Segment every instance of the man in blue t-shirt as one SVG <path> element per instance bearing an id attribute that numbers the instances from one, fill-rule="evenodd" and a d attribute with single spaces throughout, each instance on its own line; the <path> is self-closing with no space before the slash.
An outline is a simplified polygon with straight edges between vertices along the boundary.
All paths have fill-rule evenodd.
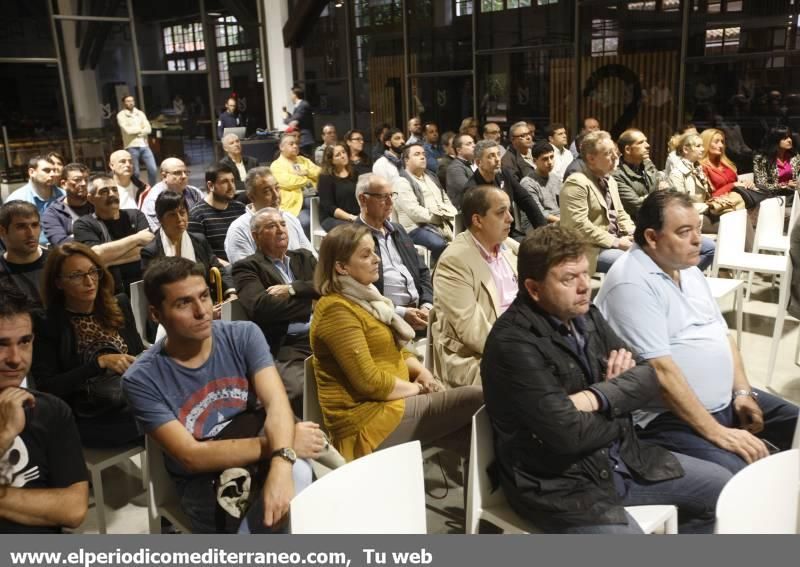
<path id="1" fill-rule="evenodd" d="M 256 499 L 238 531 L 277 530 L 288 511 L 290 498 L 311 482 L 311 470 L 307 462 L 299 459 L 318 456 L 327 442 L 316 424 L 295 424 L 284 387 L 274 366 L 268 345 L 258 327 L 249 322 L 212 322 L 212 304 L 201 266 L 183 258 L 171 257 L 154 262 L 145 274 L 144 286 L 152 317 L 165 327 L 166 336 L 141 356 L 124 375 L 124 389 L 140 427 L 168 454 L 167 467 L 177 485 L 183 510 L 190 517 L 194 532 L 214 532 L 220 530 L 214 480 L 221 471 L 266 462 L 268 470 L 261 497 Z M 262 431 L 229 436 L 223 430 L 262 406 L 266 413 Z M 220 505 L 226 510 L 224 503 L 225 496 L 220 496 Z"/>

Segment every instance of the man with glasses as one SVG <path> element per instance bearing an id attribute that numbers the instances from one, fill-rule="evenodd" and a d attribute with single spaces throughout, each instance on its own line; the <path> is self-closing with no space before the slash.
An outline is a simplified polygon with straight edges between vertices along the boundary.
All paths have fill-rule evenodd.
<path id="1" fill-rule="evenodd" d="M 500 150 L 500 157 L 502 158 L 506 151 L 502 144 L 502 131 L 499 125 L 493 122 L 489 122 L 484 125 L 483 130 L 483 140 L 496 142 L 499 146 Z"/>
<path id="2" fill-rule="evenodd" d="M 52 204 L 65 195 L 65 191 L 59 187 L 53 184 L 53 175 L 55 167 L 51 161 L 44 155 L 37 155 L 30 159 L 28 165 L 29 182 L 13 192 L 8 198 L 6 202 L 17 200 L 23 201 L 33 204 L 38 211 L 40 217 Z M 40 231 L 39 243 L 44 246 L 49 245 L 44 231 Z"/>
<path id="3" fill-rule="evenodd" d="M 375 244 L 375 252 L 381 260 L 379 278 L 374 284 L 381 294 L 390 299 L 395 307 L 395 312 L 418 332 L 427 329 L 428 315 L 433 303 L 433 292 L 429 268 L 420 257 L 412 240 L 402 225 L 390 222 L 392 212 L 397 193 L 393 192 L 387 180 L 375 174 L 366 174 L 359 177 L 356 187 L 356 197 L 360 206 L 360 214 L 355 222 L 363 224 L 370 228 Z"/>
<path id="4" fill-rule="evenodd" d="M 135 100 L 133 96 L 127 95 L 122 98 L 123 109 L 117 114 L 117 122 L 120 128 L 123 142 L 123 148 L 129 152 L 133 160 L 133 174 L 138 177 L 140 168 L 139 163 L 143 159 L 148 172 L 149 181 L 151 185 L 155 183 L 156 177 L 156 163 L 155 158 L 149 146 L 148 137 L 152 130 L 151 125 L 143 112 L 135 107 Z"/>
<path id="5" fill-rule="evenodd" d="M 199 203 L 203 201 L 203 194 L 199 189 L 188 184 L 190 172 L 184 162 L 177 158 L 167 158 L 162 163 L 160 168 L 162 180 L 151 188 L 146 195 L 140 209 L 145 215 L 152 231 L 155 232 L 160 226 L 155 210 L 155 201 L 163 191 L 169 190 L 184 195 L 189 210 Z"/>
<path id="6" fill-rule="evenodd" d="M 39 212 L 34 204 L 18 200 L 6 202 L 0 209 L 0 237 L 5 247 L 5 251 L 0 258 L 0 281 L 4 280 L 24 293 L 32 303 L 38 306 L 42 305 L 41 297 L 39 292 L 47 251 L 38 244 L 41 230 Z"/>
<path id="7" fill-rule="evenodd" d="M 88 199 L 94 208 L 94 213 L 80 218 L 74 223 L 74 239 L 91 247 L 109 269 L 115 280 L 116 292 L 129 294 L 130 284 L 142 279 L 140 252 L 154 237 L 148 226 L 147 220 L 142 212 L 135 209 L 120 209 L 119 189 L 114 183 L 113 178 L 106 174 L 96 174 L 89 177 Z"/>
<path id="8" fill-rule="evenodd" d="M 61 198 L 47 209 L 41 218 L 42 229 L 51 245 L 56 246 L 73 240 L 72 227 L 74 221 L 83 216 L 91 213 L 93 209 L 87 198 L 87 181 L 89 170 L 86 166 L 80 163 L 70 163 L 63 168 L 61 183 L 66 192 L 66 196 Z"/>
<path id="9" fill-rule="evenodd" d="M 533 132 L 529 127 L 527 123 L 523 121 L 515 122 L 508 131 L 511 138 L 511 145 L 501 159 L 501 169 L 506 179 L 511 183 L 519 184 L 522 179 L 532 174 L 535 170 L 535 164 L 531 152 L 533 145 Z"/>
<path id="10" fill-rule="evenodd" d="M 245 180 L 247 195 L 250 202 L 246 207 L 245 212 L 230 225 L 225 238 L 224 246 L 228 261 L 232 264 L 255 253 L 256 247 L 250 228 L 250 222 L 254 214 L 263 208 L 270 207 L 280 210 L 281 204 L 281 193 L 280 188 L 270 169 L 264 166 L 260 166 L 249 171 Z M 289 250 L 305 249 L 310 251 L 316 258 L 316 252 L 308 238 L 305 234 L 298 218 L 287 211 L 281 210 L 281 214 L 286 223 L 289 241 Z"/>

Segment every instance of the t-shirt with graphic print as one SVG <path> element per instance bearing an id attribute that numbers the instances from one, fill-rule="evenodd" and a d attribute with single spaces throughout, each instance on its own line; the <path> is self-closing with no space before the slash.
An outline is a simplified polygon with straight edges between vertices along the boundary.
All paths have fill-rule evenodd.
<path id="1" fill-rule="evenodd" d="M 22 432 L 17 436 L 9 449 L 0 458 L 0 485 L 23 489 L 52 489 L 65 488 L 88 479 L 79 436 L 71 411 L 65 402 L 52 395 L 31 390 L 36 402 L 34 407 L 25 410 L 26 424 Z M 61 533 L 61 526 L 27 526 L 8 520 L 0 519 L 0 533 Z"/>
<path id="2" fill-rule="evenodd" d="M 179 364 L 168 355 L 164 348 L 165 339 L 160 340 L 140 356 L 124 375 L 123 388 L 140 428 L 148 434 L 169 421 L 178 420 L 196 440 L 213 439 L 237 416 L 248 409 L 248 397 L 256 395 L 250 384 L 252 377 L 262 369 L 274 365 L 266 340 L 258 327 L 250 321 L 214 321 L 212 325 L 212 344 L 210 356 L 199 368 L 188 368 Z M 167 470 L 176 475 L 186 477 L 193 476 L 172 459 L 166 458 Z"/>

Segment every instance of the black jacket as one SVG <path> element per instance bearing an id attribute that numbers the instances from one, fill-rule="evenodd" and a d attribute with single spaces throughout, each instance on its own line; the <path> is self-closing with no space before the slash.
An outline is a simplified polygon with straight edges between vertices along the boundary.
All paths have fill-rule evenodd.
<path id="1" fill-rule="evenodd" d="M 37 389 L 58 396 L 70 404 L 76 396 L 85 386 L 86 380 L 99 375 L 103 372 L 95 360 L 88 362 L 84 361 L 77 349 L 77 340 L 68 313 L 63 306 L 57 305 L 34 317 L 35 335 L 33 360 L 30 374 Z M 116 298 L 124 316 L 124 326 L 118 331 L 126 344 L 130 355 L 136 356 L 145 349 L 137 330 L 129 299 L 125 294 L 118 294 Z"/>
<path id="2" fill-rule="evenodd" d="M 506 178 L 519 183 L 521 179 L 533 173 L 535 169 L 530 163 L 525 160 L 513 146 L 510 146 L 501 159 L 501 169 Z"/>
<path id="3" fill-rule="evenodd" d="M 244 179 L 241 179 L 239 171 L 236 165 L 230 157 L 227 155 L 221 159 L 219 163 L 224 164 L 231 168 L 234 174 L 235 183 L 237 194 L 245 191 Z M 241 158 L 246 172 L 258 166 L 258 160 L 255 158 L 250 156 L 242 155 Z"/>
<path id="4" fill-rule="evenodd" d="M 473 177 L 473 171 L 469 163 L 460 158 L 455 157 L 447 166 L 446 181 L 446 190 L 452 204 L 460 211 L 464 192 L 470 179 Z"/>
<path id="5" fill-rule="evenodd" d="M 390 236 L 396 247 L 405 267 L 409 270 L 419 295 L 418 307 L 426 303 L 433 304 L 433 291 L 429 268 L 420 257 L 411 238 L 402 226 L 396 223 L 389 223 L 393 229 Z M 383 270 L 381 268 L 379 278 L 374 284 L 380 293 L 383 294 L 384 286 Z M 375 244 L 375 253 L 381 257 L 381 251 L 377 238 L 371 230 Z M 361 224 L 365 224 L 359 216 L 355 222 Z M 380 265 L 383 266 L 383 258 Z"/>
<path id="6" fill-rule="evenodd" d="M 683 471 L 677 459 L 663 448 L 638 441 L 630 415 L 659 393 L 659 384 L 654 370 L 644 362 L 612 380 L 603 380 L 608 351 L 626 346 L 614 332 L 594 305 L 584 318 L 587 356 L 595 382 L 586 372 L 565 338 L 557 331 L 529 297 L 520 295 L 495 324 L 487 339 L 481 367 L 485 404 L 493 425 L 496 455 L 501 484 L 509 503 L 517 513 L 549 531 L 577 525 L 625 523 L 624 508 L 615 489 L 608 447 L 619 440 L 619 454 L 628 469 L 646 481 L 662 481 L 682 476 Z M 607 412 L 578 412 L 568 396 L 590 386 L 604 394 L 609 404 Z"/>
<path id="7" fill-rule="evenodd" d="M 466 189 L 482 185 L 493 185 L 505 191 L 508 196 L 511 203 L 515 205 L 526 214 L 532 227 L 535 228 L 547 224 L 540 207 L 533 198 L 531 194 L 518 183 L 513 183 L 502 173 L 497 173 L 492 181 L 484 179 L 479 170 L 476 170 L 473 175 L 467 183 Z M 511 223 L 513 228 L 515 223 Z"/>
<path id="8" fill-rule="evenodd" d="M 319 298 L 313 284 L 313 277 L 316 260 L 310 251 L 303 249 L 287 251 L 290 267 L 295 279 L 291 284 L 296 294 L 285 299 L 267 294 L 265 290 L 271 286 L 285 283 L 278 269 L 259 251 L 233 264 L 233 275 L 239 299 L 249 319 L 260 327 L 269 344 L 272 355 L 276 356 L 286 336 L 289 323 L 309 321 L 312 310 L 312 300 Z"/>

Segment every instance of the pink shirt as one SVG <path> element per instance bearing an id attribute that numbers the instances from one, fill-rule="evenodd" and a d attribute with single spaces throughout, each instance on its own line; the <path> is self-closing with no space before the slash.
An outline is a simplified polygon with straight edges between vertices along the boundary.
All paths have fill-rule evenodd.
<path id="1" fill-rule="evenodd" d="M 792 180 L 793 174 L 791 162 L 788 160 L 786 161 L 776 160 L 776 164 L 778 172 L 778 182 L 781 184 L 785 184 Z"/>
<path id="2" fill-rule="evenodd" d="M 501 253 L 505 248 L 504 244 L 498 245 L 493 253 L 488 252 L 476 238 L 471 234 L 472 238 L 478 249 L 482 257 L 487 263 L 491 273 L 497 291 L 500 304 L 500 311 L 498 315 L 503 313 L 514 300 L 518 292 L 518 288 L 517 277 L 504 255 Z"/>

